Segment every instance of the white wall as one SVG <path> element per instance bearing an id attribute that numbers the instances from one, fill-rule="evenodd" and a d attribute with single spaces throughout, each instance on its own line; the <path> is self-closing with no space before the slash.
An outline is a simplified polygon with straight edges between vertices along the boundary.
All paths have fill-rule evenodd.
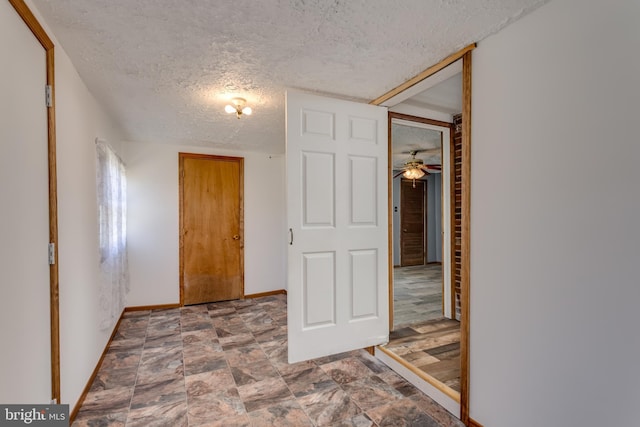
<path id="1" fill-rule="evenodd" d="M 109 141 L 118 148 L 121 137 L 117 129 L 86 88 L 63 49 L 33 5 L 28 4 L 55 44 L 55 79 L 58 190 L 59 263 L 61 391 L 62 402 L 74 406 L 94 369 L 112 331 L 99 329 L 97 315 L 98 309 L 98 287 L 97 218 L 95 174 L 95 138 L 100 137 Z M 17 372 L 26 372 L 30 366 L 17 364 L 11 367 Z M 28 348 L 13 347 L 11 351 L 28 352 Z M 28 363 L 30 355 L 25 353 L 20 363 Z M 28 313 L 37 310 L 33 304 L 28 304 Z M 20 324 L 13 324 L 14 330 L 23 332 Z M 48 298 L 44 316 L 49 317 Z M 2 386 L 14 387 L 5 381 Z M 49 332 L 47 323 L 46 335 L 48 340 Z"/>
<path id="2" fill-rule="evenodd" d="M 102 277 L 99 270 L 96 183 L 95 137 L 106 140 L 117 150 L 122 139 L 117 129 L 89 92 L 63 50 L 56 46 L 56 97 L 59 245 L 60 311 L 61 367 L 61 394 L 63 402 L 73 405 L 77 402 L 107 343 L 115 324 L 104 330 L 99 329 L 99 283 Z"/>
<path id="3" fill-rule="evenodd" d="M 129 258 L 131 289 L 127 299 L 127 306 L 179 303 L 179 230 L 178 153 L 183 152 L 224 155 L 244 157 L 245 249 L 245 294 L 253 294 L 286 288 L 286 222 L 284 174 L 284 156 L 276 155 L 229 152 L 204 148 L 142 143 L 129 143 L 127 151 Z"/>
<path id="4" fill-rule="evenodd" d="M 638 1 L 585 2 L 578 0 L 555 0 L 479 44 L 473 53 L 471 257 L 471 346 L 470 411 L 473 418 L 489 427 L 568 426 L 637 426 L 637 407 L 640 400 L 640 336 L 636 314 L 640 296 L 640 226 L 639 174 L 640 148 L 637 118 L 640 102 L 640 57 L 636 54 L 640 41 Z"/>
<path id="5" fill-rule="evenodd" d="M 392 187 L 393 185 L 392 194 L 393 204 L 392 208 L 393 222 L 393 260 L 394 266 L 400 266 L 401 260 L 400 236 L 401 202 L 400 198 L 401 184 L 401 178 L 393 179 Z M 391 171 L 395 175 L 399 171 Z"/>

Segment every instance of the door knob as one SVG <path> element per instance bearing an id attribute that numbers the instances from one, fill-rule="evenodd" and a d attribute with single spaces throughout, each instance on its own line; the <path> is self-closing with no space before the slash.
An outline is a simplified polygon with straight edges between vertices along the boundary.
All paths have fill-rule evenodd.
<path id="1" fill-rule="evenodd" d="M 240 236 L 236 234 L 236 235 L 233 236 L 233 240 L 239 240 L 240 238 Z"/>

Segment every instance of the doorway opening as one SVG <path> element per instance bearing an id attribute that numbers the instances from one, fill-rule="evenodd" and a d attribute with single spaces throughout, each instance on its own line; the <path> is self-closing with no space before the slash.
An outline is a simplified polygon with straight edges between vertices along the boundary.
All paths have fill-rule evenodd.
<path id="1" fill-rule="evenodd" d="M 402 275 L 390 274 L 390 343 L 376 349 L 376 353 L 384 362 L 393 364 L 395 369 L 452 413 L 460 413 L 460 419 L 468 425 L 468 352 L 469 330 L 468 312 L 469 264 L 469 225 L 470 119 L 471 45 L 468 50 L 448 58 L 373 102 L 389 107 L 389 149 L 390 159 L 397 151 L 393 135 L 393 122 L 399 114 L 403 119 L 439 122 L 449 135 L 440 139 L 448 147 L 442 151 L 442 167 L 448 167 L 448 171 L 441 171 L 441 211 L 439 217 L 442 221 L 442 303 L 439 319 L 402 326 L 392 319 L 397 315 L 393 302 L 398 300 L 396 281 Z M 400 272 L 395 254 L 402 251 L 394 242 L 394 229 L 404 232 L 396 220 L 390 223 L 391 264 L 395 273 Z M 390 215 L 396 216 L 396 201 L 390 191 Z M 390 162 L 390 183 L 397 174 L 395 162 Z M 445 189 L 444 185 L 448 180 L 451 185 Z"/>
<path id="2" fill-rule="evenodd" d="M 395 113 L 390 113 L 393 180 L 392 184 L 393 276 L 393 317 L 392 330 L 443 317 L 452 318 L 451 257 L 449 232 L 451 228 L 450 211 L 450 123 Z"/>
<path id="3" fill-rule="evenodd" d="M 420 375 L 457 403 L 460 399 L 460 324 L 455 315 L 455 289 L 452 285 L 452 232 L 454 223 L 451 218 L 454 182 L 452 187 L 455 154 L 451 154 L 453 129 L 452 124 L 454 113 L 461 101 L 451 102 L 444 121 L 390 112 L 392 165 L 393 233 L 393 320 L 389 343 L 383 347 L 416 369 Z M 449 92 L 459 95 L 460 73 L 456 74 L 419 95 L 426 99 L 433 96 L 426 92 Z M 416 179 L 415 165 L 425 174 Z M 439 107 L 438 113 L 444 114 L 444 107 Z M 437 115 L 426 110 L 423 115 Z"/>

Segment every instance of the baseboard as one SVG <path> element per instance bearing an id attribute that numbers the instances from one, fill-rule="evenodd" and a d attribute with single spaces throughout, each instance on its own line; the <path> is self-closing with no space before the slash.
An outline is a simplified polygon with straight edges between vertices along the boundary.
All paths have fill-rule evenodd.
<path id="1" fill-rule="evenodd" d="M 263 297 L 276 295 L 287 294 L 287 291 L 284 289 L 280 289 L 278 290 L 271 291 L 265 292 L 252 294 L 248 294 L 243 297 L 246 299 L 250 299 Z"/>
<path id="2" fill-rule="evenodd" d="M 173 304 L 152 305 L 144 306 L 139 306 L 125 307 L 124 311 L 127 312 L 139 311 L 152 310 L 167 309 L 180 308 L 180 304 L 179 303 L 175 303 Z"/>
<path id="3" fill-rule="evenodd" d="M 127 309 L 126 307 L 122 312 L 110 336 L 94 370 L 91 375 L 77 402 L 74 407 L 70 414 L 69 418 L 69 425 L 72 425 L 94 381 L 105 357 L 109 347 L 114 338 L 124 314 Z"/>
<path id="4" fill-rule="evenodd" d="M 484 426 L 471 418 L 469 418 L 469 427 L 482 427 Z"/>
<path id="5" fill-rule="evenodd" d="M 152 305 L 144 306 L 133 306 L 125 307 L 118 320 L 94 369 L 89 379 L 78 400 L 70 414 L 69 421 L 72 425 L 97 375 L 108 350 L 110 345 L 112 342 L 123 318 L 124 313 L 127 312 L 180 308 L 180 303 L 175 303 L 173 304 Z M 256 298 L 274 295 L 287 294 L 285 289 L 266 292 L 247 295 L 243 296 L 246 298 Z"/>
<path id="6" fill-rule="evenodd" d="M 125 307 L 120 316 L 108 340 L 100 358 L 99 359 L 91 375 L 76 404 L 70 414 L 70 425 L 73 423 L 97 375 L 111 343 L 113 340 L 123 318 L 125 312 L 129 312 L 149 310 L 179 308 L 180 304 L 165 304 L 161 305 L 137 306 L 129 307 Z"/>

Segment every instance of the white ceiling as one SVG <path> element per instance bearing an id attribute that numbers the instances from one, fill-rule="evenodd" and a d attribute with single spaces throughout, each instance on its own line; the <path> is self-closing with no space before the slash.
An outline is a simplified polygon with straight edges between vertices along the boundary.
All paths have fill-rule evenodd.
<path id="1" fill-rule="evenodd" d="M 213 146 L 227 149 L 275 153 L 284 152 L 284 94 L 287 87 L 369 102 L 452 53 L 497 31 L 549 0 L 405 0 L 401 1 L 375 0 L 190 0 L 33 0 L 90 90 L 121 127 L 127 139 L 135 141 Z M 223 111 L 225 105 L 232 96 L 246 97 L 255 114 L 239 120 Z"/>
<path id="2" fill-rule="evenodd" d="M 462 73 L 458 73 L 437 85 L 408 99 L 404 103 L 421 108 L 438 111 L 453 115 L 462 112 Z"/>
<path id="3" fill-rule="evenodd" d="M 406 161 L 411 158 L 411 152 L 417 151 L 416 158 L 423 160 L 424 164 L 441 164 L 441 143 L 442 133 L 436 130 L 419 127 L 408 126 L 404 124 L 392 123 L 391 127 L 392 133 L 391 139 L 393 147 L 392 152 L 393 158 L 392 162 L 394 171 L 402 169 Z"/>

